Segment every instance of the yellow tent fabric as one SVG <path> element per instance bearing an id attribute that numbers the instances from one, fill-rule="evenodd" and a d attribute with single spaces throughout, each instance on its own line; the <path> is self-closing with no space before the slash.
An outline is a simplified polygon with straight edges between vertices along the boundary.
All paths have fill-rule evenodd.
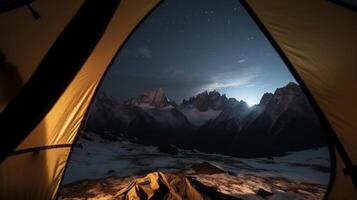
<path id="1" fill-rule="evenodd" d="M 356 132 L 357 128 L 357 108 L 355 104 L 357 100 L 357 72 L 356 63 L 357 41 L 357 14 L 331 2 L 323 0 L 298 0 L 294 1 L 278 0 L 273 1 L 255 0 L 246 1 L 284 52 L 310 91 L 340 139 L 353 163 L 357 163 L 357 150 L 354 146 L 357 142 Z M 150 10 L 157 4 L 160 0 L 122 0 L 104 34 L 92 53 L 73 80 L 52 108 L 42 120 L 16 149 L 17 151 L 30 148 L 54 145 L 65 145 L 72 144 L 99 83 L 110 62 L 127 37 Z M 1 35 L 0 40 L 1 63 L 6 64 L 7 68 L 1 68 L 0 79 L 0 113 L 28 80 L 44 56 L 85 0 L 38 0 L 31 4 L 41 15 L 41 20 L 34 20 L 27 9 L 22 7 L 0 14 Z M 70 151 L 68 147 L 48 149 L 9 156 L 0 164 L 0 199 L 55 199 Z M 343 175 L 342 171 L 345 167 L 336 150 L 337 159 L 336 178 L 330 194 L 330 199 L 357 199 L 356 189 L 349 176 Z"/>
<path id="2" fill-rule="evenodd" d="M 137 25 L 152 8 L 157 4 L 159 0 L 122 0 L 104 34 L 96 47 L 79 72 L 57 102 L 38 125 L 15 150 L 21 150 L 36 147 L 53 145 L 72 144 L 83 118 L 102 76 L 118 49 Z M 58 148 L 54 149 L 48 149 L 33 153 L 26 153 L 9 156 L 0 166 L 0 199 L 54 199 L 58 189 L 70 148 Z M 17 66 L 21 78 L 25 83 L 55 39 L 83 1 L 51 1 L 41 0 L 34 4 L 35 9 L 43 6 L 48 12 L 57 13 L 59 19 L 52 21 L 45 21 L 43 25 L 34 24 L 29 18 L 28 25 L 24 22 L 14 21 L 20 15 L 25 15 L 23 8 L 19 8 L 0 16 L 0 27 L 13 27 L 17 22 L 20 27 L 24 23 L 24 28 L 33 29 L 38 41 L 33 41 L 26 35 L 22 35 L 20 30 L 14 28 L 0 38 L 14 38 L 7 42 L 3 40 L 0 47 L 8 58 L 9 62 Z M 63 4 L 63 13 L 61 10 L 53 11 L 59 4 L 61 9 Z M 41 18 L 47 18 L 45 14 L 41 12 Z M 56 27 L 56 32 L 47 30 Z M 12 32 L 15 37 L 10 37 Z"/>
<path id="3" fill-rule="evenodd" d="M 28 80 L 48 50 L 80 7 L 84 0 L 39 0 L 32 3 L 31 5 L 36 11 L 40 13 L 42 17 L 38 20 L 34 19 L 29 11 L 26 7 L 20 7 L 11 11 L 0 14 L 0 25 L 1 29 L 0 46 L 0 52 L 3 56 L 1 64 L 5 63 L 11 67 L 11 70 L 4 67 L 0 68 L 0 113 L 14 96 Z"/>
<path id="4" fill-rule="evenodd" d="M 280 47 L 306 85 L 331 125 L 347 152 L 353 163 L 357 164 L 357 120 L 356 116 L 357 112 L 357 65 L 356 59 L 357 51 L 357 13 L 334 3 L 330 1 L 322 0 L 298 0 L 294 1 L 278 0 L 273 1 L 255 0 L 246 0 L 247 3 Z M 357 190 L 352 184 L 351 177 L 342 175 L 343 165 L 339 156 L 337 160 L 336 182 L 334 184 L 331 195 L 331 199 L 357 199 Z"/>

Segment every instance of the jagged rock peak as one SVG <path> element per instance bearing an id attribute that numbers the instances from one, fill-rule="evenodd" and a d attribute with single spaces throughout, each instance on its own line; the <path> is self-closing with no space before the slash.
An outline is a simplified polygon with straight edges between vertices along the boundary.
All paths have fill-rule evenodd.
<path id="1" fill-rule="evenodd" d="M 264 93 L 259 103 L 259 105 L 265 105 L 270 101 L 273 96 L 273 94 L 271 93 Z"/>
<path id="2" fill-rule="evenodd" d="M 292 101 L 295 98 L 301 98 L 305 99 L 305 97 L 302 91 L 299 86 L 295 83 L 290 82 L 285 86 L 281 88 L 276 89 L 273 95 L 273 96 L 269 102 L 276 102 L 273 104 L 284 104 L 287 106 L 291 100 Z"/>
<path id="3" fill-rule="evenodd" d="M 285 87 L 299 88 L 299 85 L 293 82 L 289 82 Z"/>
<path id="4" fill-rule="evenodd" d="M 144 93 L 144 94 L 134 98 L 131 98 L 129 101 L 130 104 L 135 105 L 148 105 L 158 107 L 164 107 L 169 105 L 169 101 L 167 97 L 163 88 L 158 88 L 158 89 Z"/>
<path id="5" fill-rule="evenodd" d="M 290 81 L 287 85 L 281 88 L 279 88 L 275 91 L 274 95 L 277 95 L 282 94 L 280 95 L 292 94 L 301 93 L 301 89 L 298 84 L 291 82 Z"/>
<path id="6" fill-rule="evenodd" d="M 194 107 L 200 111 L 206 111 L 210 109 L 215 110 L 222 110 L 224 107 L 228 102 L 228 100 L 225 94 L 221 95 L 220 93 L 216 91 L 212 91 L 208 92 L 209 91 L 205 91 L 201 93 L 193 97 L 192 97 L 188 100 L 184 99 L 181 105 L 184 107 Z"/>
<path id="7" fill-rule="evenodd" d="M 277 88 L 273 94 L 271 93 L 264 93 L 264 94 L 261 99 L 259 105 L 266 106 L 269 104 L 282 104 L 280 103 L 288 104 L 293 98 L 298 97 L 303 95 L 303 93 L 300 88 L 298 84 L 291 82 L 288 83 L 288 84 L 280 88 Z"/>

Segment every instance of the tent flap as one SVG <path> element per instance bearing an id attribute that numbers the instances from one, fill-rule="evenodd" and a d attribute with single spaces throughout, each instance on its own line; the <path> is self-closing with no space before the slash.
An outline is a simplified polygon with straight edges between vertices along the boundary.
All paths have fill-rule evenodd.
<path id="1" fill-rule="evenodd" d="M 71 148 L 82 122 L 103 75 L 114 57 L 127 38 L 141 21 L 160 0 L 121 0 L 119 6 L 115 11 L 105 31 L 98 41 L 93 50 L 65 89 L 51 108 L 22 142 L 16 147 L 16 152 L 22 152 L 8 157 L 0 164 L 0 199 L 55 199 L 58 190 Z M 0 16 L 0 25 L 5 24 L 12 28 L 0 40 L 0 49 L 5 52 L 7 62 L 16 64 L 17 69 L 23 68 L 20 78 L 24 84 L 31 76 L 35 70 L 34 66 L 38 65 L 53 42 L 52 38 L 59 36 L 59 31 L 52 35 L 47 32 L 50 25 L 39 25 L 31 21 L 26 27 L 38 26 L 35 32 L 45 38 L 52 37 L 45 41 L 46 45 L 41 46 L 42 42 L 27 42 L 29 38 L 26 34 L 19 34 L 13 24 L 19 23 L 14 21 L 19 12 L 25 15 L 22 7 Z M 50 7 L 59 4 L 73 2 L 50 0 L 52 1 L 38 0 Z M 11 34 L 12 32 L 17 38 L 3 45 L 2 40 Z M 34 6 L 41 14 L 40 21 L 46 18 L 34 2 Z M 7 52 L 18 52 L 17 56 L 12 57 Z M 51 25 L 56 26 L 55 21 L 47 21 Z M 40 148 L 57 145 L 58 148 Z M 15 134 L 9 127 L 8 134 Z M 38 149 L 34 152 L 29 152 L 30 148 Z M 79 5 L 82 1 L 72 1 Z M 30 50 L 35 47 L 39 52 Z M 62 73 L 60 67 L 56 73 Z M 21 52 L 21 47 L 28 51 Z M 14 169 L 22 169 L 20 173 Z M 68 14 L 66 10 L 61 14 Z M 14 191 L 28 191 L 22 193 Z M 14 41 L 27 41 L 23 43 Z M 41 179 L 39 184 L 37 178 Z M 47 66 L 48 70 L 52 66 Z"/>
<path id="2" fill-rule="evenodd" d="M 332 139 L 336 146 L 339 154 L 338 159 L 345 161 L 342 167 L 341 162 L 337 162 L 338 165 L 337 170 L 342 170 L 348 167 L 352 168 L 357 162 L 357 148 L 354 147 L 357 142 L 357 119 L 355 116 L 357 112 L 357 107 L 354 105 L 357 101 L 357 78 L 356 58 L 357 48 L 357 13 L 332 2 L 323 0 L 310 1 L 308 0 L 290 1 L 278 0 L 274 1 L 252 0 L 246 0 L 247 6 L 261 23 L 287 59 L 291 64 L 292 70 L 296 71 L 298 76 L 297 78 L 308 90 L 333 129 L 336 136 Z M 336 187 L 332 188 L 332 197 L 337 193 L 341 193 L 343 188 L 349 190 L 345 192 L 349 195 L 351 199 L 357 198 L 356 193 L 355 186 L 344 187 L 340 187 L 341 185 L 352 184 L 352 181 L 356 181 L 356 174 L 351 173 L 348 181 L 341 171 L 336 171 Z"/>

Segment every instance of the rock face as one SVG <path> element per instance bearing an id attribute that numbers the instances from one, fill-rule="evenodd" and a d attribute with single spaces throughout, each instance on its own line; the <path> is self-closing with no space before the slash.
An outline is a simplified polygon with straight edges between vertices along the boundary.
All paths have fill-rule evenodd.
<path id="1" fill-rule="evenodd" d="M 233 138 L 234 138 L 239 129 L 240 129 L 244 119 L 249 112 L 249 108 L 247 104 L 243 101 L 235 101 L 231 100 L 230 104 L 226 106 L 220 114 L 214 119 L 209 121 L 205 124 L 199 128 L 194 139 L 194 143 L 198 145 L 200 150 L 203 150 L 209 152 L 216 152 L 218 148 L 220 152 L 222 152 L 228 148 L 227 143 Z M 213 145 L 216 148 L 212 148 Z"/>
<path id="2" fill-rule="evenodd" d="M 216 118 L 225 108 L 231 106 L 229 105 L 238 101 L 232 98 L 228 99 L 225 95 L 222 95 L 216 91 L 209 92 L 205 91 L 187 100 L 184 99 L 180 106 L 180 110 L 188 119 L 192 124 L 199 127 L 203 125 L 207 122 Z"/>
<path id="3" fill-rule="evenodd" d="M 93 105 L 91 106 L 90 111 L 88 118 L 86 122 L 86 129 L 102 133 L 111 132 L 124 129 L 128 124 L 128 120 L 130 120 L 123 116 L 127 116 L 130 112 L 122 103 L 111 97 L 105 93 L 100 93 L 96 98 Z"/>
<path id="4" fill-rule="evenodd" d="M 142 95 L 135 98 L 131 98 L 128 103 L 131 105 L 142 106 L 152 106 L 157 108 L 161 108 L 169 105 L 169 102 L 166 96 L 165 92 L 163 88 L 160 88 L 154 91 L 148 92 Z"/>
<path id="5" fill-rule="evenodd" d="M 290 82 L 287 86 L 277 89 L 274 94 L 267 97 L 257 106 L 250 112 L 240 130 L 231 141 L 229 151 L 240 156 L 249 156 L 270 155 L 279 154 L 284 152 L 311 148 L 326 145 L 326 140 L 320 122 L 299 86 Z"/>
<path id="6" fill-rule="evenodd" d="M 298 85 L 294 83 L 290 83 L 284 87 L 278 89 L 273 93 L 264 93 L 260 103 L 250 108 L 244 101 L 238 101 L 233 98 L 228 98 L 216 91 L 200 93 L 196 96 L 184 101 L 179 105 L 169 101 L 162 88 L 144 94 L 126 101 L 118 101 L 104 94 L 98 97 L 91 109 L 91 113 L 88 119 L 87 128 L 98 133 L 120 134 L 133 139 L 138 143 L 154 145 L 173 144 L 181 148 L 194 148 L 201 151 L 222 153 L 237 156 L 252 157 L 277 155 L 285 152 L 317 147 L 326 145 L 326 140 L 318 118 Z"/>
<path id="7" fill-rule="evenodd" d="M 160 145 L 161 144 L 169 144 L 175 142 L 181 142 L 193 129 L 193 127 L 182 113 L 171 104 L 173 103 L 168 101 L 162 88 L 153 92 L 149 92 L 145 94 L 127 101 L 120 101 L 105 94 L 98 96 L 94 104 L 91 108 L 90 114 L 87 123 L 86 129 L 92 131 L 103 134 L 122 134 L 127 137 L 132 139 L 139 143 L 146 144 Z"/>
<path id="8" fill-rule="evenodd" d="M 188 107 L 193 107 L 200 111 L 206 111 L 210 109 L 215 110 L 221 110 L 224 108 L 228 101 L 227 97 L 224 95 L 222 95 L 216 91 L 209 92 L 205 91 L 206 92 L 201 93 L 194 97 L 192 97 L 188 100 L 184 99 L 181 105 L 183 108 Z"/>
<path id="9" fill-rule="evenodd" d="M 271 93 L 264 93 L 264 94 L 261 99 L 259 103 L 259 105 L 262 105 L 260 106 L 264 105 L 265 106 L 271 99 L 274 95 Z"/>

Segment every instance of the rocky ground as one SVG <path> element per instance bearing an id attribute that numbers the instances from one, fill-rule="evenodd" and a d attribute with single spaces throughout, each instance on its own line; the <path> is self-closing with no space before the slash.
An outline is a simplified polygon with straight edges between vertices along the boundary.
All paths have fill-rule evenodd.
<path id="1" fill-rule="evenodd" d="M 195 188 L 197 184 L 201 184 L 221 194 L 225 194 L 240 199 L 322 199 L 328 183 L 329 175 L 329 156 L 327 148 L 322 148 L 290 153 L 281 157 L 249 159 L 244 159 L 216 154 L 201 153 L 196 150 L 185 150 L 179 149 L 176 155 L 160 152 L 157 147 L 137 145 L 119 137 L 114 142 L 103 139 L 92 133 L 88 133 L 85 137 L 81 137 L 70 161 L 61 191 L 59 199 L 130 199 L 124 191 L 129 191 L 132 186 L 147 176 L 151 177 L 152 173 L 161 172 L 167 176 L 178 176 L 177 180 L 190 180 L 189 184 Z M 172 188 L 181 188 L 176 186 Z"/>
<path id="2" fill-rule="evenodd" d="M 324 185 L 296 182 L 278 177 L 261 177 L 254 175 L 241 175 L 236 177 L 223 174 L 208 175 L 206 174 L 197 174 L 193 176 L 189 176 L 203 184 L 223 194 L 226 194 L 236 199 L 258 200 L 265 199 L 310 199 L 308 200 L 322 199 L 326 190 Z M 126 199 L 125 192 L 130 189 L 132 184 L 144 177 L 128 177 L 124 178 L 112 177 L 107 178 L 94 180 L 88 180 L 69 184 L 62 188 L 60 199 L 66 200 L 75 199 Z M 128 199 L 133 199 L 136 198 L 132 196 Z"/>

